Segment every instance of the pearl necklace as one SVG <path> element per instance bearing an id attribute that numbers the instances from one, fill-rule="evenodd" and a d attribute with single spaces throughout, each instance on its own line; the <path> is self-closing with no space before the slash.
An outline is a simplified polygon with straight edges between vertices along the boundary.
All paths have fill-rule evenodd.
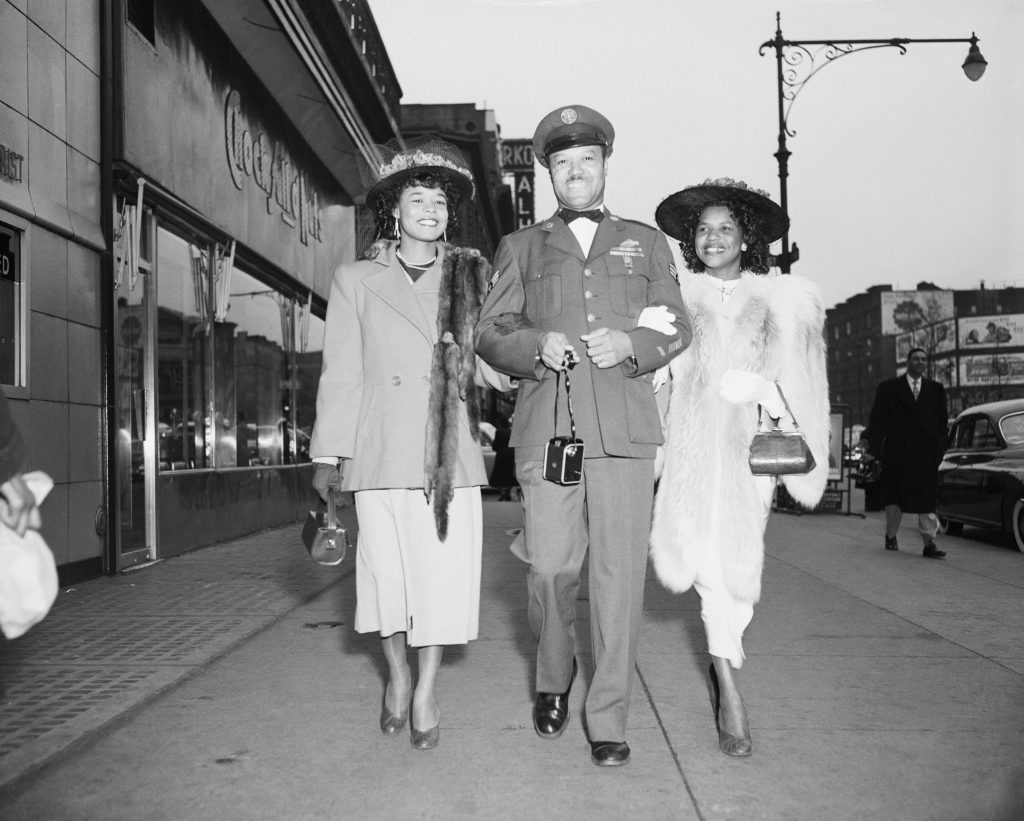
<path id="1" fill-rule="evenodd" d="M 436 251 L 433 259 L 427 263 L 421 264 L 409 262 L 403 257 L 400 250 L 396 249 L 396 255 L 398 258 L 405 266 L 418 269 L 424 271 L 432 267 L 437 259 L 437 254 Z"/>

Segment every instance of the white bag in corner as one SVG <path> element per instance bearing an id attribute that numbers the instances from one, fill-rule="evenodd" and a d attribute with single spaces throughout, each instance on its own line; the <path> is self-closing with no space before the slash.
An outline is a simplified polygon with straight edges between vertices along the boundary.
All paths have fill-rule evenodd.
<path id="1" fill-rule="evenodd" d="M 22 538 L 15 531 L 0 522 L 0 628 L 8 639 L 18 638 L 46 616 L 57 596 L 58 580 L 54 556 L 39 532 L 29 529 Z M 53 480 L 44 472 L 34 471 L 22 476 L 40 506 L 53 487 Z"/>

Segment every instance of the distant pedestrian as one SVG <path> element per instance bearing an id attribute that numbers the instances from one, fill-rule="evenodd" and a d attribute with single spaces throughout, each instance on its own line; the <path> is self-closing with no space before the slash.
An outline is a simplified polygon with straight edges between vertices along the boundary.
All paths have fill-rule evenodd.
<path id="1" fill-rule="evenodd" d="M 927 353 L 922 348 L 914 348 L 907 354 L 906 374 L 879 384 L 867 427 L 862 436 L 862 443 L 881 464 L 879 499 L 885 510 L 885 550 L 898 551 L 897 535 L 904 512 L 917 513 L 919 530 L 924 544 L 923 553 L 925 557 L 939 559 L 947 555 L 934 544 L 939 522 L 935 514 L 939 466 L 947 446 L 947 406 L 943 384 L 924 377 L 928 361 Z"/>
<path id="2" fill-rule="evenodd" d="M 439 742 L 440 707 L 435 684 L 445 645 L 464 644 L 477 637 L 482 543 L 481 487 L 486 481 L 478 430 L 480 410 L 474 384 L 477 368 L 472 335 L 490 268 L 477 252 L 448 246 L 442 239 L 454 225 L 460 202 L 474 194 L 470 165 L 455 147 L 431 137 L 411 146 L 380 145 L 381 165 L 372 169 L 374 180 L 365 199 L 376 218 L 379 237 L 361 260 L 337 267 L 331 284 L 311 455 L 317 463 L 313 485 L 323 497 L 331 487 L 354 492 L 359 528 L 356 562 L 356 631 L 379 633 L 389 670 L 380 719 L 381 731 L 393 736 L 410 720 L 412 746 L 427 750 Z M 406 646 L 418 648 L 418 675 L 414 686 Z"/>
<path id="3" fill-rule="evenodd" d="M 671 377 L 664 465 L 656 497 L 651 537 L 651 560 L 661 582 L 674 593 L 697 589 L 711 659 L 707 680 L 723 752 L 732 756 L 750 756 L 752 748 L 746 709 L 738 688 L 738 672 L 745 657 L 741 640 L 760 596 L 765 530 L 777 481 L 775 476 L 752 475 L 748 455 L 761 410 L 791 430 L 794 416 L 818 465 L 809 473 L 782 477 L 789 495 L 809 509 L 820 501 L 828 474 L 829 406 L 823 332 L 825 313 L 821 289 L 803 276 L 769 274 L 768 246 L 788 228 L 788 217 L 765 193 L 725 177 L 681 190 L 660 203 L 655 215 L 660 228 L 677 239 L 690 274 L 679 279 L 693 327 L 693 342 L 669 367 Z"/>

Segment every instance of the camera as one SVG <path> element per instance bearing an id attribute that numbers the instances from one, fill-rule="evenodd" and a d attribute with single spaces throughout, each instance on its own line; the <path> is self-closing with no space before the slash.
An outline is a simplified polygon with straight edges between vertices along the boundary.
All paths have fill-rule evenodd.
<path id="1" fill-rule="evenodd" d="M 580 483 L 583 471 L 584 455 L 584 444 L 581 439 L 563 436 L 551 438 L 545 448 L 544 471 L 544 479 L 562 485 L 571 485 Z"/>

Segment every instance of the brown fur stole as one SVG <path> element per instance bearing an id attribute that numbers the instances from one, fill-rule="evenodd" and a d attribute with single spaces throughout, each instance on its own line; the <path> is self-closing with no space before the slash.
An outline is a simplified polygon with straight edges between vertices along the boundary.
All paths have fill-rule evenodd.
<path id="1" fill-rule="evenodd" d="M 479 441 L 480 406 L 474 380 L 476 365 L 474 334 L 490 271 L 490 264 L 475 249 L 446 247 L 443 260 L 437 320 L 438 340 L 434 348 L 431 368 L 425 455 L 425 493 L 432 502 L 438 537 L 444 542 L 448 531 L 448 507 L 454 496 L 454 479 L 458 450 L 460 401 L 465 403 L 471 437 Z"/>

